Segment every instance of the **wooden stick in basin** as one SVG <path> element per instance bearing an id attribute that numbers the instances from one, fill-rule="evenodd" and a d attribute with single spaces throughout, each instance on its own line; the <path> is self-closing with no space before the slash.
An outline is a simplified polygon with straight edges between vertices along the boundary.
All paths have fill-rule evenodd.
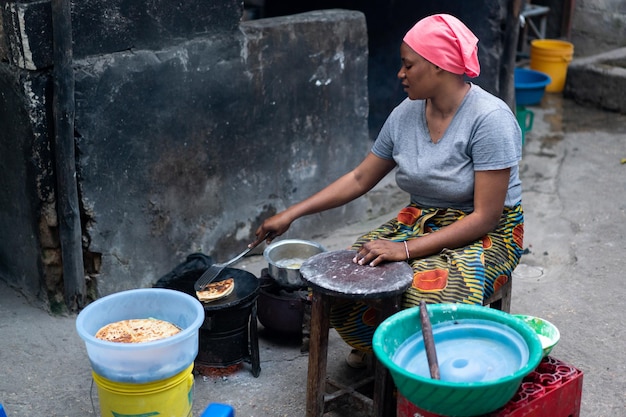
<path id="1" fill-rule="evenodd" d="M 436 379 L 440 379 L 438 364 L 435 345 L 433 336 L 432 329 L 425 302 L 421 300 L 419 305 L 420 311 L 420 315 L 422 330 L 426 353 L 430 371 L 431 378 Z"/>

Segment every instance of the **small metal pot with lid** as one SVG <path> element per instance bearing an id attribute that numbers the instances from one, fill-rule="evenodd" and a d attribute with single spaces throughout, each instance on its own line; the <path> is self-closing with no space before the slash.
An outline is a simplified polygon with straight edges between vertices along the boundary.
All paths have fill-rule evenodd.
<path id="1" fill-rule="evenodd" d="M 325 248 L 318 243 L 311 241 L 295 239 L 284 239 L 273 243 L 266 247 L 263 253 L 265 259 L 268 263 L 268 273 L 278 284 L 284 288 L 300 288 L 306 286 L 300 275 L 300 265 L 309 258 L 315 255 L 326 251 Z"/>

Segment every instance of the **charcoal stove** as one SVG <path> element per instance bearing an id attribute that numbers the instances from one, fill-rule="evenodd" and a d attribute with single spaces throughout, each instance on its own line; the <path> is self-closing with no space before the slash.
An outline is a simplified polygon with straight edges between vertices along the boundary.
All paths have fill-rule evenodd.
<path id="1" fill-rule="evenodd" d="M 228 368 L 246 361 L 252 365 L 251 373 L 256 378 L 260 373 L 260 364 L 257 325 L 257 300 L 260 288 L 259 280 L 251 273 L 243 270 L 226 267 L 214 281 L 218 281 L 230 277 L 234 278 L 235 284 L 234 291 L 225 298 L 204 304 L 205 319 L 199 330 L 199 345 L 198 354 L 195 360 L 196 369 L 201 373 L 208 368 Z M 184 292 L 195 297 L 194 283 L 203 273 L 203 269 L 188 271 L 180 276 L 165 283 L 157 282 L 156 286 L 172 289 Z"/>

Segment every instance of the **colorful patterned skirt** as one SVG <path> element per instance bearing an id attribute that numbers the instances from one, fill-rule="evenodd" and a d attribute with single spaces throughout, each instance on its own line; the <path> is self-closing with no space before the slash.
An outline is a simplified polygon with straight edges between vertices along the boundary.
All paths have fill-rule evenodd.
<path id="1" fill-rule="evenodd" d="M 461 303 L 482 305 L 483 300 L 487 298 L 510 279 L 513 271 L 518 264 L 523 250 L 523 210 L 521 204 L 511 208 L 505 208 L 498 227 L 492 232 L 471 244 L 455 249 L 444 249 L 440 253 L 424 258 L 415 258 L 408 261 L 414 271 L 412 286 L 403 294 L 402 308 L 417 307 L 422 299 L 427 303 Z M 365 243 L 372 240 L 383 239 L 398 241 L 417 239 L 448 225 L 464 217 L 467 213 L 453 209 L 424 209 L 411 204 L 400 211 L 397 217 L 384 224 L 379 228 L 362 236 L 353 244 L 352 249 L 358 249 Z M 363 303 L 350 300 L 337 300 L 333 305 L 331 312 L 331 324 L 348 344 L 359 350 L 371 351 L 371 342 L 376 325 L 376 311 Z"/>

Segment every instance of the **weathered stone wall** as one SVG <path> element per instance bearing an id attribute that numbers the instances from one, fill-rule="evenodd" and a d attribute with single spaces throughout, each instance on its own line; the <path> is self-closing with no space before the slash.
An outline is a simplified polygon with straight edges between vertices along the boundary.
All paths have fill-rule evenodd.
<path id="1" fill-rule="evenodd" d="M 626 89 L 626 47 L 598 54 L 575 59 L 568 67 L 567 80 L 563 94 L 567 97 L 571 98 L 580 103 L 589 104 L 608 110 L 626 114 L 626 97 L 623 93 Z"/>
<path id="2" fill-rule="evenodd" d="M 626 46 L 626 2 L 622 0 L 575 0 L 571 31 L 571 41 L 575 47 L 575 57 L 589 56 Z"/>
<path id="3" fill-rule="evenodd" d="M 77 169 L 82 217 L 86 275 L 92 296 L 100 296 L 129 288 L 149 286 L 193 251 L 201 251 L 222 260 L 242 250 L 263 218 L 314 192 L 358 163 L 371 145 L 367 132 L 367 33 L 362 13 L 338 10 L 316 12 L 280 18 L 240 23 L 241 11 L 238 7 L 202 11 L 219 15 L 209 31 L 172 34 L 153 13 L 127 10 L 124 20 L 119 14 L 86 13 L 89 24 L 75 17 L 75 74 Z M 22 16 L 32 16 L 18 36 L 5 24 L 0 68 L 1 118 L 9 128 L 0 131 L 3 171 L 0 193 L 0 234 L 6 237 L 0 246 L 0 277 L 47 303 L 54 312 L 62 309 L 62 274 L 55 207 L 50 62 L 49 46 L 40 32 L 26 36 L 33 23 L 50 13 L 38 3 L 37 13 L 29 14 L 35 4 L 15 4 Z M 309 238 L 351 220 L 379 214 L 387 206 L 363 199 L 346 207 L 296 222 L 288 236 Z M 135 17 L 144 23 L 143 31 L 127 22 Z M 115 17 L 109 35 L 103 16 Z M 27 53 L 34 43 L 44 45 L 35 53 Z M 148 24 L 137 16 L 150 17 Z"/>
<path id="4" fill-rule="evenodd" d="M 363 12 L 336 9 L 242 22 L 242 4 L 237 0 L 144 3 L 88 0 L 72 4 L 76 106 L 75 137 L 86 280 L 92 298 L 125 289 L 149 286 L 191 252 L 202 251 L 221 261 L 244 249 L 261 220 L 312 193 L 358 164 L 371 145 L 368 112 L 376 127 L 403 96 L 396 79 L 399 40 L 408 27 L 423 15 L 443 11 L 458 15 L 479 34 L 483 72 L 477 83 L 506 99 L 512 97 L 512 59 L 506 40 L 517 35 L 509 20 L 511 11 L 506 0 L 491 0 L 476 6 L 450 0 L 436 5 L 417 2 L 373 3 Z M 0 278 L 48 303 L 53 311 L 63 310 L 63 283 L 56 211 L 52 98 L 50 2 L 1 2 L 0 59 L 0 121 L 0 158 L 5 174 L 0 181 L 0 236 Z M 359 200 L 345 207 L 297 221 L 285 237 L 312 238 L 341 224 L 380 214 L 404 200 L 403 194 L 386 193 Z M 375 56 L 369 55 L 368 40 Z"/>
<path id="5" fill-rule="evenodd" d="M 147 2 L 137 2 L 122 0 L 84 0 L 72 2 L 73 57 L 77 59 L 128 50 L 158 49 L 200 36 L 210 36 L 236 31 L 241 20 L 242 6 L 239 0 L 226 0 L 214 1 L 190 0 L 182 2 L 173 2 L 166 0 L 158 0 Z M 38 1 L 20 0 L 12 1 L 0 0 L 0 19 L 2 23 L 0 33 L 0 59 L 22 68 L 34 70 L 53 66 L 51 5 L 49 1 Z"/>
<path id="6" fill-rule="evenodd" d="M 102 255 L 97 287 L 102 295 L 126 288 L 150 285 L 188 254 L 199 250 L 221 261 L 242 250 L 253 238 L 253 232 L 265 217 L 310 194 L 360 161 L 370 146 L 367 136 L 367 54 L 365 21 L 359 12 L 329 11 L 242 23 L 239 31 L 227 35 L 193 39 L 167 49 L 126 52 L 77 61 L 77 123 L 81 191 L 88 219 L 89 250 Z M 314 227 L 309 219 L 295 224 L 290 235 L 310 238 L 313 230 L 327 230 L 345 222 L 365 215 L 362 203 L 316 219 Z"/>
<path id="7" fill-rule="evenodd" d="M 52 164 L 47 118 L 45 107 L 51 98 L 49 77 L 31 71 L 10 69 L 7 65 L 0 64 L 0 161 L 1 165 L 0 186 L 0 276 L 19 288 L 23 288 L 28 292 L 36 294 L 46 290 L 44 280 L 58 272 L 60 264 L 58 245 L 54 231 L 56 220 L 53 179 L 51 170 Z M 51 294 L 56 291 L 53 277 L 49 287 Z M 44 262 L 50 265 L 49 274 L 44 273 Z"/>

